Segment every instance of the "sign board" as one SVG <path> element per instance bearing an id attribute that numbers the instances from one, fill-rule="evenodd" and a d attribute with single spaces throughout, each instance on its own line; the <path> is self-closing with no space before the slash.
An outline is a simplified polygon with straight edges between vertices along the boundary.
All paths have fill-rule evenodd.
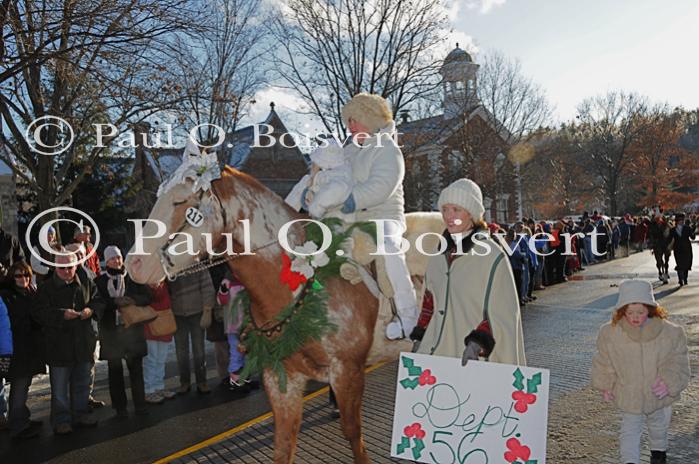
<path id="1" fill-rule="evenodd" d="M 549 382 L 549 370 L 543 369 L 477 361 L 471 361 L 462 368 L 460 359 L 401 352 L 397 381 L 391 451 L 392 457 L 427 463 L 444 464 L 486 464 L 503 463 L 526 464 L 545 464 Z"/>

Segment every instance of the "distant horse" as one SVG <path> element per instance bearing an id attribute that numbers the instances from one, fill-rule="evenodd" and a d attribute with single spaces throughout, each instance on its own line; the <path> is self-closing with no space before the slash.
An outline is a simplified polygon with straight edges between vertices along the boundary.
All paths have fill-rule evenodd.
<path id="1" fill-rule="evenodd" d="M 659 279 L 666 285 L 669 281 L 669 261 L 672 250 L 672 240 L 670 235 L 671 229 L 670 225 L 663 218 L 652 221 L 649 227 L 648 234 L 651 249 L 656 261 L 656 266 L 659 273 Z"/>
<path id="2" fill-rule="evenodd" d="M 159 237 L 154 223 L 147 223 L 143 231 L 145 255 L 135 255 L 133 247 L 125 261 L 130 277 L 137 282 L 153 284 L 161 281 L 168 275 L 175 275 L 205 255 L 207 239 L 218 251 L 226 241 L 224 233 L 230 234 L 234 254 L 228 263 L 250 295 L 252 317 L 258 327 L 273 319 L 294 297 L 289 288 L 280 282 L 282 248 L 277 239 L 277 233 L 283 225 L 293 220 L 308 217 L 293 210 L 280 198 L 252 177 L 226 166 L 220 179 L 213 180 L 210 192 L 193 192 L 193 180 L 185 179 L 160 194 L 149 218 L 162 221 L 166 226 L 166 234 Z M 283 362 L 287 374 L 286 391 L 281 388 L 276 375 L 268 369 L 263 374 L 264 385 L 273 410 L 275 425 L 274 463 L 279 464 L 293 462 L 302 416 L 302 398 L 307 380 L 312 379 L 330 383 L 335 393 L 341 415 L 342 430 L 350 443 L 355 463 L 370 463 L 362 434 L 361 411 L 365 377 L 364 369 L 371 348 L 383 342 L 374 340 L 379 303 L 365 285 L 354 285 L 339 277 L 322 282 L 328 293 L 328 319 L 338 327 L 336 331 L 325 335 L 320 341 L 310 341 Z M 174 232 L 187 232 L 201 252 L 199 256 L 169 251 L 174 239 L 167 237 Z M 304 243 L 305 232 L 301 224 L 293 224 L 289 230 L 289 242 L 293 247 Z M 243 254 L 245 239 L 240 221 L 248 218 L 250 227 L 250 254 Z M 186 221 L 189 207 L 202 212 L 196 227 Z M 400 349 L 385 348 L 385 359 L 397 359 Z M 403 347 L 396 342 L 386 342 L 393 347 Z"/>

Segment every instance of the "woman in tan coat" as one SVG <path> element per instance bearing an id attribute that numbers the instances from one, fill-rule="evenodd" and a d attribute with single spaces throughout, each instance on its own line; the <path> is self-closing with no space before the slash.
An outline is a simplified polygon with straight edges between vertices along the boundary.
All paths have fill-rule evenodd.
<path id="1" fill-rule="evenodd" d="M 640 439 L 644 422 L 647 422 L 651 454 L 651 464 L 665 464 L 666 457 L 668 429 L 672 413 L 670 404 L 679 399 L 681 391 L 687 387 L 690 375 L 686 336 L 682 328 L 666 320 L 666 311 L 655 302 L 651 283 L 640 280 L 626 280 L 619 286 L 619 296 L 612 321 L 602 326 L 599 333 L 597 343 L 598 353 L 593 357 L 592 372 L 592 386 L 601 391 L 605 401 L 613 401 L 622 412 L 622 421 L 620 435 L 621 463 L 638 463 L 640 458 Z"/>
<path id="2" fill-rule="evenodd" d="M 426 289 L 423 307 L 433 307 L 433 314 L 418 349 L 419 353 L 456 357 L 463 355 L 463 361 L 483 357 L 495 362 L 526 366 L 521 318 L 516 287 L 510 264 L 504 251 L 489 236 L 487 226 L 483 220 L 484 209 L 481 190 L 475 182 L 464 178 L 454 182 L 441 192 L 438 204 L 447 227 L 442 238 L 443 252 L 430 258 L 426 275 Z"/>

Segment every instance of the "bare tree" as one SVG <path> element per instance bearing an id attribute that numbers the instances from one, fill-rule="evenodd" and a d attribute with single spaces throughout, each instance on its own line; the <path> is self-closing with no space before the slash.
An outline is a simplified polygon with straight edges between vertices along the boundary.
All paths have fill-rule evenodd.
<path id="1" fill-rule="evenodd" d="M 228 133 L 234 131 L 254 100 L 254 95 L 266 81 L 266 73 L 264 55 L 270 52 L 268 43 L 265 47 L 266 29 L 263 25 L 264 17 L 261 0 L 213 0 L 205 6 L 205 15 L 209 18 L 205 29 L 195 37 L 180 41 L 179 45 L 183 53 L 178 59 L 180 65 L 175 71 L 186 88 L 188 97 L 179 111 L 190 127 L 204 125 L 199 131 L 200 140 L 209 142 L 216 139 L 214 124 Z"/>
<path id="2" fill-rule="evenodd" d="M 618 199 L 625 182 L 624 177 L 629 171 L 633 158 L 630 148 L 643 132 L 645 126 L 643 117 L 649 106 L 646 98 L 633 93 L 626 93 L 613 90 L 605 95 L 586 99 L 578 107 L 578 124 L 573 128 L 580 155 L 588 162 L 588 172 L 597 179 L 606 199 L 609 214 L 614 215 L 618 214 Z"/>
<path id="3" fill-rule="evenodd" d="M 0 136 L 3 145 L 0 156 L 37 194 L 40 210 L 64 204 L 81 181 L 110 149 L 117 136 L 106 135 L 101 146 L 95 136 L 94 123 L 111 123 L 123 131 L 128 124 L 144 118 L 154 112 L 170 107 L 182 97 L 178 84 L 162 77 L 174 49 L 171 45 L 171 36 L 197 22 L 192 12 L 195 8 L 185 0 L 98 0 L 92 1 L 26 0 L 4 3 L 3 43 L 4 63 L 0 71 L 2 90 L 0 97 L 0 112 L 4 126 Z M 61 117 L 70 124 L 75 134 L 74 142 L 59 156 L 40 155 L 25 138 L 24 131 L 34 120 L 44 116 Z M 39 138 L 45 146 L 57 146 L 65 136 L 53 125 L 41 130 Z M 74 164 L 82 167 L 69 175 Z"/>
<path id="4" fill-rule="evenodd" d="M 502 52 L 497 51 L 484 55 L 479 72 L 479 82 L 477 91 L 481 103 L 492 116 L 493 122 L 499 132 L 507 134 L 507 144 L 518 143 L 534 132 L 550 122 L 552 111 L 542 88 L 530 78 L 523 74 L 519 60 L 506 57 Z"/>
<path id="5" fill-rule="evenodd" d="M 435 92 L 439 85 L 438 70 L 442 60 L 437 54 L 448 30 L 448 20 L 443 0 L 290 0 L 272 23 L 272 30 L 280 50 L 277 69 L 286 87 L 296 92 L 308 105 L 307 113 L 317 116 L 329 132 L 336 131 L 341 133 L 345 131 L 340 115 L 343 104 L 360 91 L 375 93 L 389 100 L 395 114 L 412 103 Z"/>

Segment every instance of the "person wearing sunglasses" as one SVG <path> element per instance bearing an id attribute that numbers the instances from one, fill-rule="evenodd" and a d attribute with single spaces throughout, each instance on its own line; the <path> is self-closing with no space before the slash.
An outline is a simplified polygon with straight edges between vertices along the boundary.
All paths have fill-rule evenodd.
<path id="1" fill-rule="evenodd" d="M 34 305 L 34 298 L 36 294 L 36 288 L 32 283 L 32 267 L 24 261 L 18 261 L 11 266 L 8 275 L 13 277 L 13 284 L 1 293 L 0 296 L 7 307 L 12 333 L 12 349 L 13 353 L 7 377 L 12 386 L 9 397 L 9 423 L 10 433 L 13 438 L 21 439 L 34 437 L 38 435 L 41 422 L 30 421 L 30 411 L 27 405 L 28 393 L 34 375 L 46 373 L 44 357 L 44 348 L 41 327 L 31 316 L 31 310 Z"/>

